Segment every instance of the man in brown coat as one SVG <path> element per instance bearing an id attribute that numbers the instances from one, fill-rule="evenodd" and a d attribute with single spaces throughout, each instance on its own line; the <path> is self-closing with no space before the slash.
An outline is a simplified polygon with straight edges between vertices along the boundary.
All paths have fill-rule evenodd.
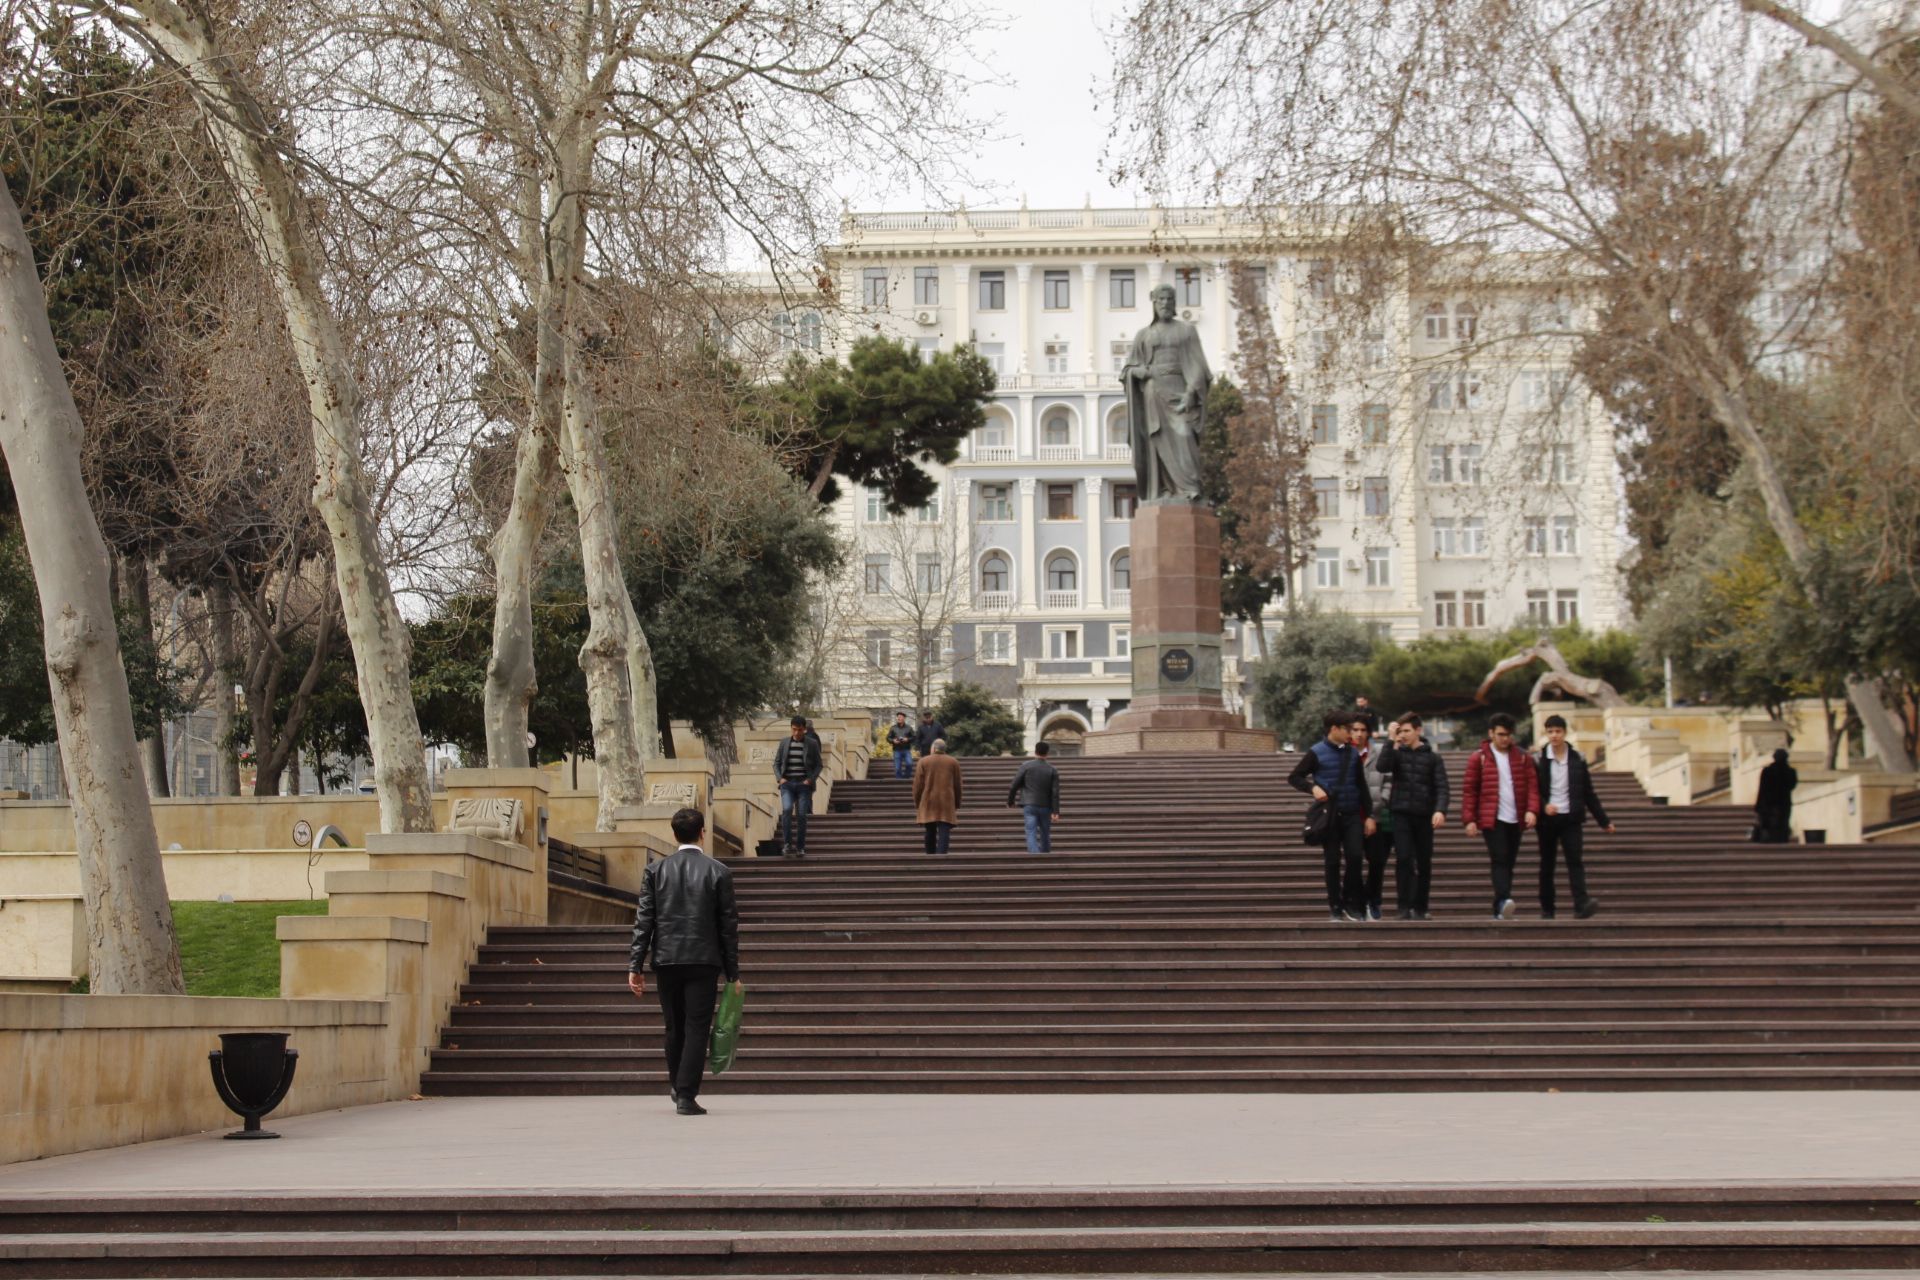
<path id="1" fill-rule="evenodd" d="M 924 831 L 924 851 L 928 854 L 945 854 L 949 852 L 950 833 L 957 820 L 957 812 L 962 802 L 962 771 L 957 761 L 947 753 L 944 738 L 932 742 L 930 753 L 923 758 L 913 776 L 913 790 L 918 820 Z"/>

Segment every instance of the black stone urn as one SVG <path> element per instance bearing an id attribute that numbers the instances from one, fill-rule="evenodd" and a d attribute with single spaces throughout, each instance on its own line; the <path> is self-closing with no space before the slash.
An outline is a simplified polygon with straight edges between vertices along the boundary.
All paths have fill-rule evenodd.
<path id="1" fill-rule="evenodd" d="M 225 1106 L 244 1118 L 244 1128 L 223 1135 L 229 1139 L 272 1139 L 281 1135 L 261 1128 L 260 1121 L 283 1101 L 293 1082 L 299 1052 L 287 1047 L 288 1032 L 244 1032 L 220 1034 L 222 1049 L 209 1052 L 209 1062 L 214 1085 Z"/>

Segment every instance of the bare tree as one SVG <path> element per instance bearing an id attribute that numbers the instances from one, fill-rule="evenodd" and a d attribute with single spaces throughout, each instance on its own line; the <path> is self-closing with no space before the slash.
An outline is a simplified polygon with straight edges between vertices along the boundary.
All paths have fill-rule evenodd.
<path id="1" fill-rule="evenodd" d="M 969 614 L 972 603 L 972 566 L 975 554 L 969 518 L 949 491 L 938 495 L 938 510 L 919 509 L 868 527 L 869 532 L 857 545 L 852 558 L 861 563 L 861 598 L 849 607 L 843 602 L 842 649 L 864 684 L 893 690 L 901 701 L 920 710 L 931 706 L 935 690 L 975 656 L 974 648 L 958 643 L 953 625 Z"/>
<path id="2" fill-rule="evenodd" d="M 1631 349 L 1670 384 L 1690 388 L 1757 480 L 1771 524 L 1810 599 L 1835 614 L 1810 536 L 1755 403 L 1767 381 L 1805 357 L 1832 264 L 1842 191 L 1835 159 L 1842 92 L 1795 60 L 1790 32 L 1719 0 L 1680 0 L 1654 7 L 1632 0 L 1539 0 L 1465 7 L 1442 0 L 1304 0 L 1293 4 L 1139 5 L 1122 32 L 1118 168 L 1166 186 L 1197 169 L 1210 193 L 1320 229 L 1365 279 L 1405 280 L 1416 296 L 1464 299 L 1472 307 L 1470 331 L 1454 350 L 1465 379 L 1474 360 L 1496 364 L 1514 344 L 1571 343 L 1585 356 Z M 1873 752 L 1891 767 L 1912 767 L 1881 678 L 1865 673 L 1847 682 Z M 1791 279 L 1794 304 L 1776 316 L 1760 303 Z M 1563 304 L 1542 315 L 1527 300 L 1557 292 Z"/>
<path id="3" fill-rule="evenodd" d="M 62 756 L 71 793 L 87 925 L 92 990 L 116 994 L 180 994 L 184 989 L 156 834 L 135 737 L 126 673 L 121 661 L 105 547 L 90 507 L 79 465 L 82 426 L 59 361 L 31 251 L 11 193 L 0 189 L 0 327 L 9 339 L 0 345 L 0 442 L 12 477 L 41 602 L 46 657 Z"/>

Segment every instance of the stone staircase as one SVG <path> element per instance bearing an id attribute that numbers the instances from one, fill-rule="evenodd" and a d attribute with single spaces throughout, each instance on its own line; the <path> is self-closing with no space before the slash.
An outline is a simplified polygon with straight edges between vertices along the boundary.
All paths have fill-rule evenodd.
<path id="1" fill-rule="evenodd" d="M 890 777 L 890 760 L 834 791 L 852 809 L 813 817 L 807 859 L 736 861 L 749 1018 L 738 1063 L 709 1092 L 1360 1091 L 1547 1089 L 1908 1088 L 1920 1083 L 1920 849 L 1748 845 L 1743 812 L 1651 804 L 1630 777 L 1595 775 L 1620 834 L 1588 836 L 1589 876 L 1603 912 L 1591 921 L 1534 919 L 1530 846 L 1517 874 L 1521 919 L 1493 922 L 1483 846 L 1451 825 L 1437 843 L 1432 922 L 1327 923 L 1319 853 L 1297 842 L 1305 799 L 1284 785 L 1286 758 L 1197 756 L 1063 760 L 1064 815 L 1051 857 L 1024 854 L 1019 813 L 1003 806 L 1014 760 L 963 760 L 968 797 L 949 857 L 921 855 L 907 783 Z M 422 1085 L 428 1095 L 657 1092 L 662 1075 L 658 1010 L 625 992 L 625 928 L 495 929 L 473 968 Z M 1457 792 L 1465 758 L 1449 760 Z"/>

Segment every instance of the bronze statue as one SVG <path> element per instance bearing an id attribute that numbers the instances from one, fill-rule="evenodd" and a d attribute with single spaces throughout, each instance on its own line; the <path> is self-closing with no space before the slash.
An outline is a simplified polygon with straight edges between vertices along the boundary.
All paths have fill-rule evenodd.
<path id="1" fill-rule="evenodd" d="M 1206 397 L 1212 379 L 1195 327 L 1175 315 L 1175 290 L 1163 284 L 1151 292 L 1154 320 L 1137 333 L 1121 374 L 1129 408 L 1131 441 L 1139 501 L 1166 499 L 1190 503 L 1200 503 L 1201 449 Z"/>

